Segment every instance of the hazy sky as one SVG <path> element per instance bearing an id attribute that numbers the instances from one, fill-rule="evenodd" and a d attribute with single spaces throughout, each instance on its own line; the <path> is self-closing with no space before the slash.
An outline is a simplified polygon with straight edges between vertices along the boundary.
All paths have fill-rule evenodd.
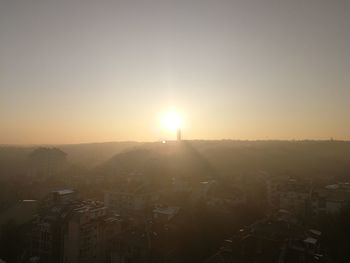
<path id="1" fill-rule="evenodd" d="M 85 0 L 0 0 L 0 143 L 67 143 L 124 140 L 139 140 L 152 141 L 171 137 L 159 124 L 159 116 L 169 109 L 176 109 L 182 113 L 184 119 L 183 136 L 190 139 L 327 139 L 331 137 L 350 140 L 350 0 L 226 0 L 121 1 Z"/>

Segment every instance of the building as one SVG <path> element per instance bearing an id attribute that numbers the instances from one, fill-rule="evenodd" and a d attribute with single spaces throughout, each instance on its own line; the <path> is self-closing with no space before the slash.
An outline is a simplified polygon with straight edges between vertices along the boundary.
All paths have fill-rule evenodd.
<path id="1" fill-rule="evenodd" d="M 36 200 L 23 200 L 19 201 L 14 205 L 1 213 L 0 214 L 0 228 L 5 224 L 11 221 L 15 222 L 16 224 L 20 226 L 28 224 L 34 219 L 37 213 L 38 203 Z M 0 237 L 1 235 L 1 230 L 0 232 Z"/>
<path id="2" fill-rule="evenodd" d="M 280 189 L 283 181 L 275 178 L 270 178 L 266 180 L 266 187 L 267 201 L 270 208 L 275 209 L 279 208 L 280 202 Z"/>
<path id="3" fill-rule="evenodd" d="M 225 241 L 218 252 L 205 261 L 207 263 L 225 262 L 248 263 L 259 262 L 274 263 L 309 263 L 324 262 L 324 256 L 322 253 L 322 248 L 320 242 L 321 232 L 313 229 L 307 229 L 297 224 L 295 219 L 286 211 L 281 211 L 273 217 L 266 218 L 253 224 L 246 228 L 240 230 L 233 236 Z"/>
<path id="4" fill-rule="evenodd" d="M 147 210 L 152 208 L 154 204 L 158 201 L 160 197 L 160 193 L 144 185 L 141 185 L 137 187 L 130 187 L 122 191 L 105 191 L 104 200 L 105 203 L 108 208 L 122 215 L 127 215 L 141 213 L 145 212 Z"/>
<path id="5" fill-rule="evenodd" d="M 182 139 L 182 135 L 181 130 L 179 127 L 177 130 L 177 141 L 181 141 Z"/>
<path id="6" fill-rule="evenodd" d="M 107 210 L 103 203 L 95 201 L 89 200 L 84 201 L 76 199 L 76 192 L 69 190 L 53 191 L 45 201 L 34 224 L 34 228 L 30 236 L 30 256 L 33 258 L 39 258 L 39 262 L 67 263 L 86 262 L 107 262 L 110 255 L 110 250 L 113 243 L 112 240 L 120 233 L 121 225 L 121 220 L 117 216 L 108 214 Z"/>
<path id="7" fill-rule="evenodd" d="M 223 182 L 217 183 L 215 182 L 209 185 L 208 189 L 202 199 L 210 210 L 225 213 L 231 213 L 232 209 L 238 206 L 246 203 L 246 196 L 241 189 L 222 183 Z"/>
<path id="8" fill-rule="evenodd" d="M 312 210 L 314 214 L 324 213 L 331 214 L 339 213 L 346 205 L 350 203 L 350 183 L 338 183 L 336 184 L 328 185 L 323 188 L 318 189 L 314 190 L 311 197 L 311 202 L 310 200 Z"/>
<path id="9" fill-rule="evenodd" d="M 158 206 L 160 207 L 156 207 L 153 211 L 153 218 L 155 221 L 162 222 L 167 222 L 171 220 L 179 213 L 180 207 L 178 207 L 172 206 L 174 207 L 166 206 Z"/>
<path id="10" fill-rule="evenodd" d="M 284 209 L 298 214 L 305 213 L 309 206 L 311 199 L 313 191 L 312 186 L 309 181 L 298 180 L 289 178 L 285 180 L 274 178 L 267 180 L 266 187 L 267 200 L 270 208 L 274 211 L 276 211 L 280 209 Z"/>

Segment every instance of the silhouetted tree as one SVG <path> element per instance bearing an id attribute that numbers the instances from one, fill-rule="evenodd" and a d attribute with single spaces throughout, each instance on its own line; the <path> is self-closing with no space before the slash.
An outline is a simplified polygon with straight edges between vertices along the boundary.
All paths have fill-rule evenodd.
<path id="1" fill-rule="evenodd" d="M 67 163 L 66 153 L 57 148 L 48 148 L 40 147 L 31 152 L 29 156 L 29 161 L 30 175 L 41 177 L 50 177 L 57 174 L 61 170 L 66 167 Z"/>

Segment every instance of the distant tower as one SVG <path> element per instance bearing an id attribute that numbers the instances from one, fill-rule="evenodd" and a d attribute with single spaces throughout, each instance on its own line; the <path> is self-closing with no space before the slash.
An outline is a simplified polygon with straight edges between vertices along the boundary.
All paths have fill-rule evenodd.
<path id="1" fill-rule="evenodd" d="M 177 130 L 177 141 L 181 141 L 182 140 L 181 135 L 181 130 L 179 127 Z"/>

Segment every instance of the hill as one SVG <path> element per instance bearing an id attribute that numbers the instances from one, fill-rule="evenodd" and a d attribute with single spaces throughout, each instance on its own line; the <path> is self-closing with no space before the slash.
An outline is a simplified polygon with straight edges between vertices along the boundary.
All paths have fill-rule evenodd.
<path id="1" fill-rule="evenodd" d="M 78 144 L 60 145 L 56 145 L 56 147 L 67 153 L 68 160 L 73 163 L 89 168 L 93 167 L 102 163 L 114 156 L 116 154 L 121 152 L 125 150 L 141 144 L 137 142 L 131 142 L 125 141 L 127 142 L 110 142 L 98 143 Z"/>
<path id="2" fill-rule="evenodd" d="M 177 176 L 181 175 L 185 176 L 194 175 L 203 178 L 224 178 L 260 172 L 264 172 L 273 175 L 278 175 L 308 178 L 327 178 L 331 177 L 350 178 L 350 142 L 340 141 L 236 141 L 224 140 L 222 141 L 184 141 L 180 143 L 172 142 L 164 143 L 147 143 L 118 154 L 96 169 L 97 173 L 109 176 L 123 176 L 131 174 L 138 175 Z"/>
<path id="3" fill-rule="evenodd" d="M 106 161 L 116 154 L 121 152 L 131 147 L 138 145 L 140 143 L 134 142 L 107 142 L 105 143 L 74 144 L 68 145 L 43 145 L 46 147 L 56 147 L 66 153 L 68 162 L 87 168 L 91 168 Z M 42 145 L 28 146 L 22 146 L 0 145 L 0 176 L 4 177 L 7 175 L 23 173 L 25 171 L 28 158 L 28 155 Z"/>

